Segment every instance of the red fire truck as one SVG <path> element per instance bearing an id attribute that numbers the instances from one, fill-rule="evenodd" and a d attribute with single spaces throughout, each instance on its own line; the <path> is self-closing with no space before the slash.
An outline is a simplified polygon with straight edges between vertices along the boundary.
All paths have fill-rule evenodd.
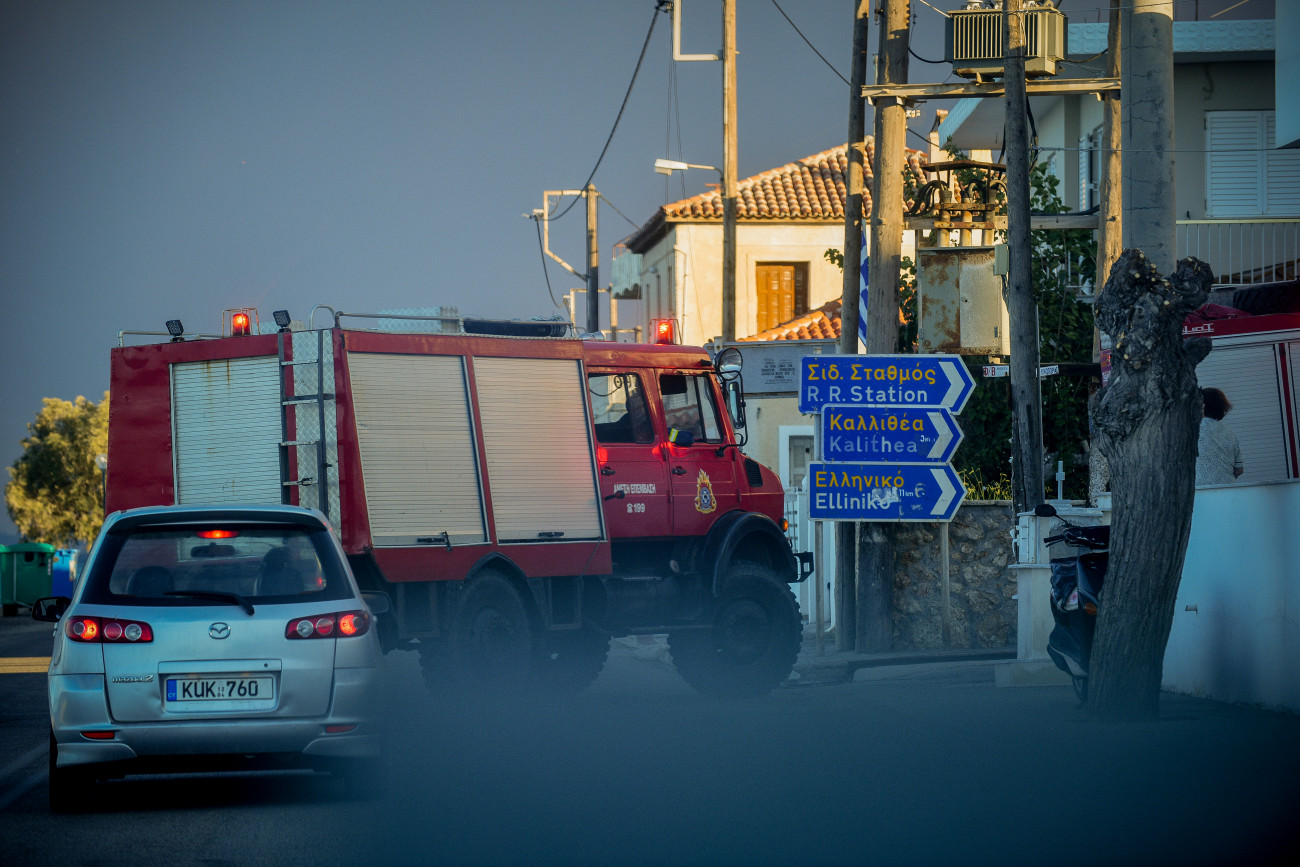
<path id="1" fill-rule="evenodd" d="M 611 636 L 667 633 L 674 664 L 691 686 L 714 695 L 761 695 L 788 678 L 801 642 L 802 622 L 790 585 L 812 572 L 811 555 L 793 553 L 783 530 L 783 489 L 775 473 L 744 455 L 739 352 L 724 353 L 715 364 L 702 348 L 588 341 L 554 335 L 556 323 L 355 316 L 317 307 L 306 327 L 277 310 L 278 333 L 260 334 L 255 310 L 227 311 L 221 338 L 187 338 L 179 322 L 168 323 L 171 339 L 112 350 L 107 509 L 161 504 L 282 502 L 318 508 L 336 528 L 363 590 L 387 593 L 392 612 L 379 620 L 385 648 L 417 649 L 430 687 L 580 690 L 603 668 Z M 321 311 L 331 320 L 325 328 L 310 327 Z"/>

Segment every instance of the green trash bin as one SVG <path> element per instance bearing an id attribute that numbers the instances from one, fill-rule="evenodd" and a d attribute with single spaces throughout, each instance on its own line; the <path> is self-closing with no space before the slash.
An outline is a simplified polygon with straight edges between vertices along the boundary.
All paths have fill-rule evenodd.
<path id="1" fill-rule="evenodd" d="M 51 595 L 52 569 L 56 548 L 51 545 L 40 543 L 21 543 L 4 547 L 0 554 L 0 598 L 4 616 L 16 616 L 20 605 L 29 606 L 37 599 Z"/>

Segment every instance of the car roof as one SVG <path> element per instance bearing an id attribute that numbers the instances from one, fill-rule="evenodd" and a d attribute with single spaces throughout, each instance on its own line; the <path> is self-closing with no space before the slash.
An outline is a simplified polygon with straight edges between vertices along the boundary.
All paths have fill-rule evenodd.
<path id="1" fill-rule="evenodd" d="M 211 521 L 230 521 L 293 525 L 327 530 L 329 525 L 324 515 L 317 510 L 288 505 L 242 504 L 187 504 L 144 507 L 113 513 L 105 519 L 104 532 L 128 530 L 140 526 L 168 524 L 182 524 Z"/>

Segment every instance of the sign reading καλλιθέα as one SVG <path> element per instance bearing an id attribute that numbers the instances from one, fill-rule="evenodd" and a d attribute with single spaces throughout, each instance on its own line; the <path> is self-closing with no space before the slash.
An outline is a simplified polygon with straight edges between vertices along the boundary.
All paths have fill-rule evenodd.
<path id="1" fill-rule="evenodd" d="M 902 408 L 829 405 L 824 407 L 821 414 L 822 458 L 827 461 L 888 462 L 905 463 L 948 462 L 962 440 L 963 433 L 948 410 L 941 408 L 912 409 Z"/>

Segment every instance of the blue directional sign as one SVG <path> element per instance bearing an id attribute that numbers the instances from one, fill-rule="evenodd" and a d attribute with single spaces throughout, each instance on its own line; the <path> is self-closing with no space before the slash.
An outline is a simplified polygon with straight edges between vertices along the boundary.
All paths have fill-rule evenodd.
<path id="1" fill-rule="evenodd" d="M 902 463 L 948 462 L 964 436 L 950 412 L 944 408 L 920 409 L 829 405 L 822 408 L 822 457 L 827 461 L 889 462 Z"/>
<path id="2" fill-rule="evenodd" d="M 903 407 L 942 407 L 959 414 L 973 390 L 975 383 L 962 359 L 952 355 L 813 355 L 802 358 L 799 409 L 801 413 L 816 413 L 829 404 L 846 404 Z"/>
<path id="3" fill-rule="evenodd" d="M 808 472 L 810 516 L 813 520 L 835 520 L 901 522 L 949 522 L 967 493 L 950 464 L 834 463 L 811 463 Z"/>

